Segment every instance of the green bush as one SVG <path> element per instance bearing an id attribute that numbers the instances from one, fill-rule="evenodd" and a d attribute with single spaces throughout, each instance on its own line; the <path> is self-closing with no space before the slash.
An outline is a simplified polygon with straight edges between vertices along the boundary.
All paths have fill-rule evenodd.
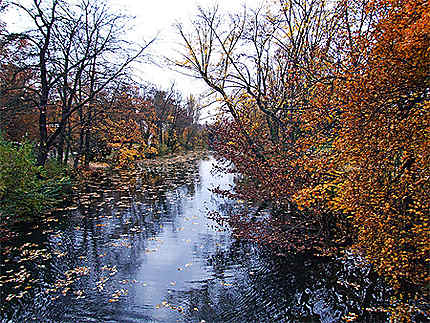
<path id="1" fill-rule="evenodd" d="M 3 223 L 19 221 L 29 216 L 33 216 L 39 214 L 45 210 L 51 208 L 56 204 L 61 201 L 63 194 L 63 187 L 67 184 L 69 180 L 62 169 L 51 161 L 48 163 L 46 168 L 35 165 L 35 158 L 32 145 L 27 143 L 16 145 L 6 141 L 0 137 L 0 212 Z"/>

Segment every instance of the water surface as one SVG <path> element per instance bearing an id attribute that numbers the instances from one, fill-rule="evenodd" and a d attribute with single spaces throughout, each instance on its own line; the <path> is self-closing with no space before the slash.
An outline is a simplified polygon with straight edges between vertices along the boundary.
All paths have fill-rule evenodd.
<path id="1" fill-rule="evenodd" d="M 77 200 L 77 204 L 46 219 L 41 223 L 19 229 L 19 236 L 11 242 L 3 242 L 0 279 L 2 312 L 0 317 L 3 322 L 340 322 L 347 318 L 370 322 L 380 322 L 385 318 L 378 310 L 387 298 L 387 293 L 378 279 L 371 274 L 368 266 L 358 266 L 358 258 L 351 256 L 344 259 L 317 258 L 308 256 L 285 256 L 256 245 L 233 239 L 228 229 L 220 227 L 208 217 L 210 211 L 222 211 L 228 205 L 234 205 L 234 201 L 225 201 L 210 190 L 217 186 L 227 188 L 234 183 L 231 175 L 213 173 L 214 158 L 178 163 L 159 164 L 155 167 L 144 167 L 138 172 L 116 172 L 106 177 L 94 178 Z"/>

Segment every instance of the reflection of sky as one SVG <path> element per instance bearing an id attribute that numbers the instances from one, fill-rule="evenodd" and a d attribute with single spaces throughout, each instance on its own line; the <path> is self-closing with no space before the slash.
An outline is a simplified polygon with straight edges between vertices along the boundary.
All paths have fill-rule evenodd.
<path id="1" fill-rule="evenodd" d="M 382 285 L 369 276 L 368 268 L 355 265 L 354 257 L 348 260 L 321 259 L 306 255 L 283 257 L 261 246 L 231 239 L 229 232 L 217 231 L 217 226 L 206 216 L 208 211 L 218 209 L 224 201 L 209 190 L 216 184 L 226 189 L 233 182 L 231 175 L 216 175 L 211 172 L 214 159 L 209 159 L 198 164 L 190 163 L 184 166 L 172 165 L 168 176 L 162 172 L 166 181 L 156 185 L 158 189 L 148 186 L 141 190 L 141 198 L 134 194 L 128 208 L 117 208 L 123 194 L 114 189 L 108 191 L 119 193 L 113 201 L 108 193 L 102 199 L 112 201 L 112 205 L 99 209 L 80 208 L 61 224 L 52 226 L 46 242 L 33 239 L 37 244 L 50 249 L 52 256 L 40 267 L 40 258 L 24 263 L 30 274 L 39 279 L 42 292 L 32 288 L 27 298 L 11 308 L 16 318 L 3 320 L 5 313 L 0 313 L 0 321 L 35 322 L 33 316 L 44 322 L 163 322 L 248 322 L 279 322 L 318 321 L 326 323 L 341 322 L 340 318 L 350 312 L 361 314 L 362 322 L 383 322 L 383 316 L 370 317 L 362 308 L 382 305 L 388 298 Z M 65 273 L 83 266 L 88 268 L 88 275 L 73 275 L 71 285 L 65 285 Z M 43 292 L 57 285 L 61 286 L 47 294 Z M 84 292 L 84 298 L 76 298 L 79 290 Z M 166 185 L 168 178 L 172 179 L 174 186 Z M 145 194 L 158 198 L 143 199 Z M 92 200 L 91 204 L 98 205 L 100 201 Z M 357 290 L 349 286 L 361 286 Z M 122 294 L 112 300 L 118 292 Z"/>
<path id="2" fill-rule="evenodd" d="M 212 275 L 211 268 L 206 265 L 206 258 L 201 259 L 203 250 L 207 250 L 210 244 L 215 250 L 217 242 L 224 239 L 223 234 L 212 229 L 213 222 L 206 218 L 207 210 L 216 210 L 216 201 L 210 191 L 214 184 L 226 187 L 233 182 L 230 175 L 222 175 L 214 177 L 211 173 L 213 160 L 201 162 L 200 167 L 201 184 L 196 191 L 195 195 L 188 199 L 183 192 L 184 199 L 178 201 L 180 205 L 172 210 L 176 214 L 172 214 L 173 222 L 164 223 L 162 231 L 151 241 L 147 248 L 158 251 L 145 253 L 143 257 L 143 265 L 138 270 L 136 280 L 146 282 L 147 286 L 137 285 L 135 292 L 136 297 L 135 302 L 141 306 L 148 305 L 156 306 L 166 300 L 170 291 L 189 290 L 193 285 L 206 280 Z M 164 314 L 165 310 L 154 310 L 154 316 L 158 318 Z"/>

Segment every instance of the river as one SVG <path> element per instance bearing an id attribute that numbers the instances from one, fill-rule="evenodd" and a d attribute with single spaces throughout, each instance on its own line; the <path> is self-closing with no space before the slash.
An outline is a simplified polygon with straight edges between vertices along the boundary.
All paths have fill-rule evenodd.
<path id="1" fill-rule="evenodd" d="M 379 279 L 370 272 L 369 266 L 359 266 L 357 258 L 351 255 L 340 258 L 319 258 L 308 256 L 280 256 L 266 248 L 234 239 L 227 227 L 221 227 L 207 216 L 212 211 L 222 212 L 235 204 L 214 194 L 211 189 L 217 186 L 228 188 L 233 185 L 233 176 L 214 172 L 214 158 L 209 157 L 185 162 L 170 162 L 151 167 L 143 166 L 132 172 L 117 172 L 95 179 L 77 197 L 74 205 L 47 216 L 39 223 L 21 227 L 16 238 L 2 243 L 0 286 L 1 290 L 1 322 L 265 322 L 341 322 L 348 318 L 362 322 L 382 322 L 385 316 L 377 308 L 386 304 L 387 293 Z"/>

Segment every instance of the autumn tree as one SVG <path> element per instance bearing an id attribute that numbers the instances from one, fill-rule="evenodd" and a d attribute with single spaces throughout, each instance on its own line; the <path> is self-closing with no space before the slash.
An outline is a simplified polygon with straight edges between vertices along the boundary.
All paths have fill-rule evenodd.
<path id="1" fill-rule="evenodd" d="M 93 134 L 96 149 L 107 149 L 112 153 L 115 166 L 119 167 L 128 166 L 135 160 L 145 158 L 146 154 L 153 154 L 157 150 L 151 146 L 151 139 L 157 135 L 156 129 L 152 122 L 154 112 L 152 104 L 143 97 L 138 84 L 126 83 L 122 83 L 116 90 L 112 90 L 104 96 L 99 98 L 98 109 L 91 130 Z"/>
<path id="2" fill-rule="evenodd" d="M 225 114 L 215 127 L 216 138 L 215 143 L 221 156 L 232 162 L 231 171 L 242 174 L 245 179 L 237 188 L 238 197 L 262 202 L 280 211 L 294 208 L 292 197 L 298 188 L 302 187 L 309 179 L 308 172 L 299 172 L 300 166 L 296 163 L 303 153 L 296 140 L 305 133 L 300 128 L 303 112 L 314 93 L 311 88 L 318 83 L 330 83 L 334 77 L 331 68 L 336 58 L 333 53 L 336 44 L 332 41 L 339 29 L 340 19 L 336 8 L 326 5 L 325 1 L 281 1 L 276 7 L 253 10 L 245 10 L 239 15 L 224 16 L 217 8 L 207 10 L 202 8 L 189 29 L 182 25 L 176 26 L 184 44 L 182 55 L 175 63 L 193 76 L 204 80 L 219 101 Z M 303 245 L 302 228 L 316 226 L 315 234 L 328 225 L 325 216 L 308 216 L 298 217 L 294 220 L 281 217 L 276 227 L 285 227 L 292 220 L 291 227 L 301 229 L 289 231 L 291 236 L 296 231 L 299 245 Z M 285 239 L 271 237 L 267 239 L 280 241 Z M 246 223 L 250 218 L 249 214 L 243 218 Z"/>
<path id="3" fill-rule="evenodd" d="M 39 143 L 38 164 L 44 164 L 51 148 L 58 142 L 58 146 L 61 156 L 65 130 L 70 116 L 86 105 L 91 105 L 92 99 L 122 74 L 131 63 L 141 56 L 150 43 L 143 46 L 137 46 L 124 41 L 121 37 L 121 33 L 128 22 L 128 18 L 109 11 L 106 4 L 89 0 L 84 0 L 77 3 L 68 3 L 55 0 L 51 2 L 45 1 L 34 1 L 31 7 L 26 7 L 18 3 L 14 5 L 25 13 L 35 28 L 22 33 L 33 47 L 33 55 L 29 58 L 28 63 L 37 75 L 37 82 L 32 86 L 38 96 L 37 108 L 39 112 Z M 48 134 L 47 114 L 49 109 L 57 98 L 61 101 L 61 115 L 56 123 L 56 130 Z"/>
<path id="4" fill-rule="evenodd" d="M 190 29 L 178 24 L 178 31 L 183 40 L 182 57 L 176 60 L 176 64 L 195 77 L 201 78 L 216 95 L 225 114 L 213 128 L 216 153 L 229 162 L 229 171 L 240 174 L 234 197 L 260 202 L 256 213 L 245 208 L 243 213 L 233 214 L 230 222 L 234 224 L 235 232 L 244 237 L 298 249 L 327 250 L 327 246 L 351 244 L 408 300 L 427 294 L 429 259 L 429 119 L 429 2 L 412 0 L 340 1 L 333 2 L 292 0 L 279 2 L 277 6 L 233 16 L 224 24 L 225 18 L 218 11 L 201 9 Z M 399 298 L 393 302 L 392 320 L 406 318 L 414 308 Z M 258 220 L 258 210 L 271 206 L 271 217 Z M 286 212 L 298 207 L 300 212 Z"/>
<path id="5" fill-rule="evenodd" d="M 0 21 L 0 115 L 0 128 L 5 138 L 14 141 L 18 141 L 25 137 L 30 139 L 34 139 L 37 132 L 35 120 L 37 116 L 31 108 L 34 101 L 34 93 L 28 90 L 34 80 L 32 72 L 22 61 L 29 51 L 29 45 L 26 39 L 20 34 L 12 34 L 7 32 L 5 24 Z M 0 2 L 0 13 L 7 8 Z"/>
<path id="6" fill-rule="evenodd" d="M 191 94 L 186 100 L 176 121 L 176 128 L 178 140 L 180 145 L 187 150 L 193 147 L 198 145 L 198 137 L 202 132 L 202 128 L 199 124 L 202 106 L 201 106 L 196 98 Z"/>
<path id="7" fill-rule="evenodd" d="M 155 123 L 157 128 L 158 142 L 159 147 L 158 148 L 160 152 L 167 149 L 163 147 L 167 144 L 166 142 L 164 133 L 167 129 L 167 125 L 168 121 L 172 121 L 175 116 L 176 112 L 176 106 L 181 100 L 180 94 L 175 88 L 173 83 L 172 86 L 167 90 L 155 89 L 151 102 L 153 103 L 155 114 Z"/>
<path id="8" fill-rule="evenodd" d="M 350 35 L 353 45 L 333 87 L 319 86 L 320 95 L 307 117 L 314 120 L 324 112 L 337 124 L 336 131 L 329 136 L 321 131 L 317 121 L 312 124 L 315 134 L 312 141 L 313 148 L 330 139 L 332 147 L 325 157 L 308 155 L 303 161 L 319 179 L 310 187 L 299 192 L 296 197 L 301 204 L 312 208 L 322 202 L 329 210 L 346 215 L 356 235 L 355 246 L 363 252 L 379 273 L 387 277 L 392 285 L 402 293 L 404 299 L 410 299 L 416 295 L 429 295 L 425 290 L 429 282 L 429 180 L 429 84 L 430 59 L 428 49 L 430 45 L 429 34 L 429 4 L 425 1 L 374 1 L 367 3 L 366 11 L 378 18 L 367 25 L 365 33 L 353 29 Z M 393 304 L 395 314 L 407 319 L 413 309 L 410 304 L 398 301 Z M 354 7 L 363 2 L 343 3 L 344 12 L 353 11 Z"/>

